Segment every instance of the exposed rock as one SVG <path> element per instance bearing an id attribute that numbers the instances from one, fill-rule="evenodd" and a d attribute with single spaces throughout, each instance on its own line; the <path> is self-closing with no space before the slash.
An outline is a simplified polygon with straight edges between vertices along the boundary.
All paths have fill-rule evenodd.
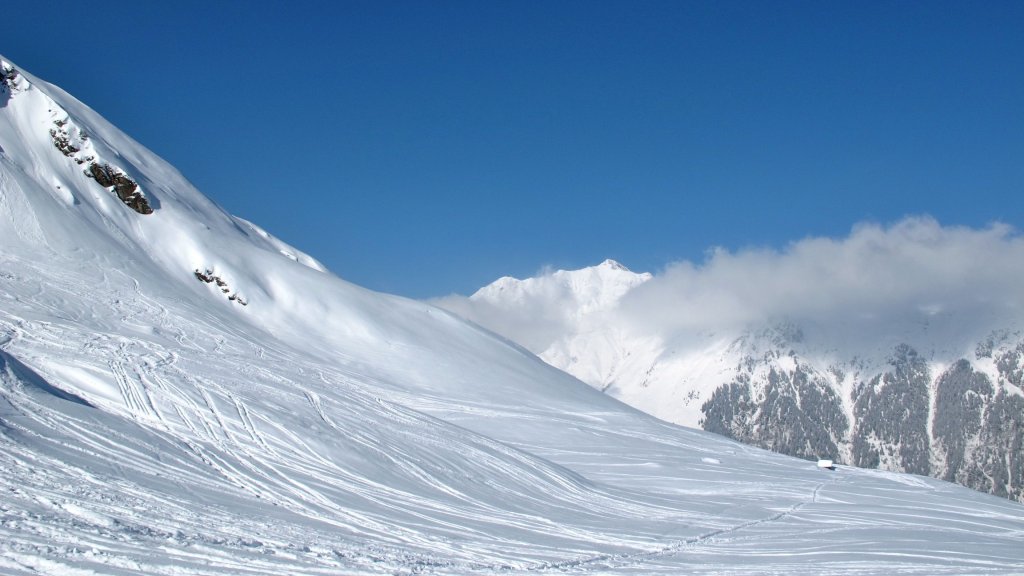
<path id="1" fill-rule="evenodd" d="M 818 372 L 789 350 L 791 339 L 775 339 L 773 334 L 762 334 L 743 344 L 755 349 L 753 342 L 769 342 L 769 348 L 740 357 L 733 380 L 717 388 L 703 407 L 703 429 L 782 453 L 805 458 L 830 457 L 862 467 L 879 468 L 932 476 L 1024 502 L 1024 393 L 1024 340 L 1020 333 L 1002 331 L 978 343 L 975 357 L 998 372 L 998 382 L 967 359 L 957 360 L 933 380 L 929 362 L 907 344 L 895 346 L 887 370 L 864 374 L 865 367 L 856 360 Z M 852 420 L 849 424 L 835 389 L 853 377 Z"/>
<path id="2" fill-rule="evenodd" d="M 93 160 L 93 156 L 86 156 L 79 153 L 86 144 L 88 140 L 87 135 L 81 130 L 71 124 L 69 120 L 65 119 L 55 119 L 53 123 L 55 127 L 51 128 L 49 132 L 55 147 L 63 154 L 72 159 L 80 165 Z"/>
<path id="3" fill-rule="evenodd" d="M 124 173 L 105 163 L 95 162 L 89 165 L 86 173 L 102 186 L 106 188 L 111 188 L 121 201 L 140 214 L 151 214 L 153 211 L 148 202 L 139 189 L 138 184 Z"/>
<path id="4" fill-rule="evenodd" d="M 936 470 L 938 477 L 980 489 L 982 479 L 976 475 L 975 460 L 972 453 L 984 421 L 985 410 L 994 394 L 994 389 L 987 376 L 974 370 L 969 361 L 961 359 L 939 377 L 936 386 L 935 405 L 932 432 L 937 444 L 936 449 L 943 453 L 944 470 Z"/>
<path id="5" fill-rule="evenodd" d="M 705 430 L 732 438 L 745 443 L 760 443 L 759 439 L 755 438 L 752 432 L 753 420 L 757 406 L 751 397 L 750 388 L 750 374 L 740 374 L 731 382 L 716 389 L 711 398 L 701 406 L 705 417 L 701 423 Z"/>
<path id="6" fill-rule="evenodd" d="M 225 294 L 230 294 L 227 299 L 243 306 L 247 306 L 247 301 L 236 292 L 232 293 L 226 281 L 219 276 L 215 274 L 213 270 L 209 269 L 202 271 L 195 269 L 193 274 L 199 281 L 210 284 L 214 284 L 219 287 L 221 292 Z"/>
<path id="7" fill-rule="evenodd" d="M 19 74 L 16 69 L 4 63 L 0 63 L 0 108 L 6 105 L 16 87 Z"/>
<path id="8" fill-rule="evenodd" d="M 122 170 L 104 162 L 95 161 L 94 156 L 84 154 L 83 149 L 87 146 L 91 148 L 87 135 L 65 116 L 53 119 L 54 127 L 48 131 L 56 149 L 80 165 L 87 164 L 85 174 L 102 186 L 109 189 L 126 205 L 138 213 L 144 215 L 153 213 L 153 210 L 138 184 Z M 50 110 L 50 114 L 57 115 L 60 111 Z"/>
<path id="9" fill-rule="evenodd" d="M 928 389 L 930 378 L 927 362 L 910 346 L 903 344 L 897 346 L 890 360 L 892 370 L 876 376 L 867 383 L 861 383 L 854 391 L 854 414 L 856 423 L 852 441 L 853 464 L 863 467 L 878 467 L 881 463 L 887 469 L 926 475 L 930 472 L 929 456 L 930 443 L 927 431 L 927 423 L 929 410 Z"/>
<path id="10" fill-rule="evenodd" d="M 806 459 L 816 459 L 823 456 L 838 457 L 838 444 L 845 436 L 848 426 L 839 398 L 823 378 L 798 364 L 792 372 L 770 368 L 764 382 L 755 382 L 750 372 L 743 372 L 732 382 L 717 389 L 702 407 L 705 416 L 702 425 L 705 430 L 725 435 L 743 442 Z M 755 365 L 748 359 L 741 367 Z"/>
<path id="11" fill-rule="evenodd" d="M 1004 390 L 1000 390 L 987 410 L 985 420 L 979 436 L 978 449 L 976 457 L 976 470 L 971 470 L 970 479 L 978 481 L 976 488 L 1019 501 L 1024 501 L 1024 397 L 1008 393 Z"/>
<path id="12" fill-rule="evenodd" d="M 991 355 L 997 365 L 1000 388 L 985 411 L 985 418 L 978 436 L 976 460 L 978 469 L 974 476 L 982 483 L 982 488 L 995 494 L 1024 502 L 1024 397 L 1020 396 L 1024 363 L 1024 342 L 1019 342 L 1015 345 L 1003 345 Z"/>
<path id="13" fill-rule="evenodd" d="M 68 121 L 56 120 L 54 122 L 56 128 L 51 128 L 49 132 L 56 148 L 64 155 L 73 158 L 81 149 L 72 142 L 70 134 L 64 129 Z"/>
<path id="14" fill-rule="evenodd" d="M 9 91 L 16 85 L 19 74 L 15 68 L 5 64 L 5 65 L 0 66 L 0 89 L 5 89 Z"/>

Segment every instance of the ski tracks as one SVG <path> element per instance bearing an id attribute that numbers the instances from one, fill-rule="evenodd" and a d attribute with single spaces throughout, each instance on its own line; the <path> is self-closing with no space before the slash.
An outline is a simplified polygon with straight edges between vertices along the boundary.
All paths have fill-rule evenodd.
<path id="1" fill-rule="evenodd" d="M 787 509 L 769 516 L 710 531 L 696 536 L 668 543 L 659 549 L 639 552 L 615 554 L 603 554 L 585 558 L 548 563 L 529 569 L 535 572 L 561 572 L 566 570 L 601 571 L 609 569 L 638 568 L 654 560 L 693 553 L 704 546 L 723 541 L 736 534 L 766 524 L 783 520 L 791 516 L 806 506 L 817 502 L 819 493 L 826 485 L 836 481 L 835 477 L 815 485 L 807 499 L 794 504 Z"/>
<path id="2" fill-rule="evenodd" d="M 247 407 L 235 396 L 230 396 L 231 400 L 234 404 L 240 420 L 241 424 L 252 440 L 265 450 L 269 452 L 273 452 L 263 436 L 257 429 L 254 423 Z"/>

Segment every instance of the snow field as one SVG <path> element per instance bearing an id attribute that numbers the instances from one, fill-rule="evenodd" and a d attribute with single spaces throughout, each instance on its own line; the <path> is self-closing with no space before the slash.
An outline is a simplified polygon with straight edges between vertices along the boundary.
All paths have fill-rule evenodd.
<path id="1" fill-rule="evenodd" d="M 501 573 L 660 574 L 1020 573 L 1024 564 L 1024 515 L 1020 506 L 933 480 L 841 468 L 835 472 L 653 419 L 554 369 L 515 345 L 429 305 L 365 291 L 326 272 L 314 260 L 216 207 L 163 162 L 62 91 L 25 74 L 27 85 L 0 107 L 0 401 L 0 569 L 6 574 L 494 574 Z M 112 158 L 141 185 L 157 208 L 150 216 L 132 213 L 55 148 L 46 130 L 55 106 L 88 135 L 98 155 Z M 250 301 L 246 308 L 229 301 L 216 285 L 196 281 L 193 271 L 210 269 Z"/>

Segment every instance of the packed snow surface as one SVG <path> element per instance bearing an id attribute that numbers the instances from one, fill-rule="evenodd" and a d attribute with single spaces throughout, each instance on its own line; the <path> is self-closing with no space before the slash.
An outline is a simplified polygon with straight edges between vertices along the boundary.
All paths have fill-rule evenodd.
<path id="1" fill-rule="evenodd" d="M 5 61 L 0 103 L 0 574 L 470 574 L 474 573 L 683 574 L 975 574 L 1024 572 L 1024 507 L 929 478 L 854 469 L 818 470 L 815 463 L 772 454 L 705 433 L 667 424 L 627 407 L 512 345 L 435 307 L 354 287 L 254 225 L 229 215 L 194 189 L 178 172 L 67 94 Z M 83 172 L 83 165 L 57 148 L 49 131 L 57 119 L 89 152 L 136 181 L 155 212 L 139 214 Z"/>

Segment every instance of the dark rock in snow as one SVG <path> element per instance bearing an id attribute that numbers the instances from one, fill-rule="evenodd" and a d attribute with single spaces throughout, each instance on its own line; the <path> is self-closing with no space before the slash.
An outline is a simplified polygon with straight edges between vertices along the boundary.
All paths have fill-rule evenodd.
<path id="1" fill-rule="evenodd" d="M 888 469 L 924 475 L 929 475 L 930 443 L 927 428 L 929 410 L 928 389 L 930 378 L 927 362 L 910 346 L 903 344 L 897 346 L 890 360 L 892 370 L 876 376 L 866 383 L 861 383 L 854 391 L 854 413 L 856 424 L 852 440 L 853 464 L 862 467 L 876 467 L 884 463 Z"/>
<path id="2" fill-rule="evenodd" d="M 700 425 L 706 430 L 781 453 L 805 458 L 826 457 L 842 461 L 845 455 L 855 466 L 885 469 L 932 476 L 1019 501 L 1024 501 L 1024 397 L 1018 393 L 1024 380 L 1024 341 L 1019 333 L 997 333 L 976 345 L 976 359 L 990 361 L 999 374 L 996 381 L 965 358 L 957 361 L 932 380 L 932 365 L 908 344 L 895 346 L 887 370 L 859 377 L 852 393 L 853 413 L 850 423 L 826 374 L 817 371 L 786 350 L 789 343 L 772 341 L 770 351 L 741 358 L 734 379 L 716 389 L 702 408 L 704 415 Z M 834 367 L 832 374 L 842 380 L 844 372 Z"/>
<path id="3" fill-rule="evenodd" d="M 111 188 L 121 201 L 137 212 L 144 215 L 154 213 L 146 199 L 139 190 L 137 183 L 125 174 L 105 163 L 93 162 L 88 168 L 87 175 L 91 176 L 97 183 L 106 188 Z"/>
<path id="4" fill-rule="evenodd" d="M 219 287 L 221 292 L 225 294 L 229 294 L 228 299 L 243 306 L 247 306 L 247 301 L 236 293 L 231 293 L 231 290 L 226 281 L 217 275 L 210 269 L 206 269 L 205 272 L 195 269 L 194 274 L 199 281 L 210 284 L 214 284 Z"/>
<path id="5" fill-rule="evenodd" d="M 848 424 L 839 399 L 827 382 L 798 364 L 792 372 L 773 369 L 769 370 L 768 381 L 759 389 L 753 385 L 749 373 L 742 373 L 732 382 L 717 389 L 702 407 L 705 416 L 702 425 L 705 430 L 725 435 L 740 441 L 782 453 L 808 459 L 816 459 L 824 455 L 834 456 L 838 454 L 838 444 L 847 432 Z"/>

